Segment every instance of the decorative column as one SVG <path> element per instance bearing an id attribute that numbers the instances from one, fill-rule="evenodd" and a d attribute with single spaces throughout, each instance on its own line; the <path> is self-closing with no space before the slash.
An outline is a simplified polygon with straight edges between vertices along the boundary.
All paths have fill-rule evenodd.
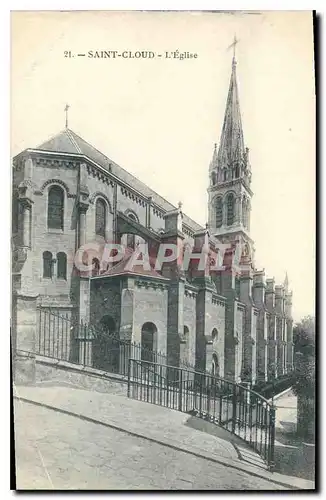
<path id="1" fill-rule="evenodd" d="M 28 179 L 21 182 L 18 187 L 18 192 L 19 214 L 19 231 L 21 235 L 20 242 L 21 246 L 27 248 L 31 248 L 31 238 L 32 216 L 33 194 L 33 185 L 31 180 Z"/>
<path id="2" fill-rule="evenodd" d="M 79 332 L 77 340 L 77 350 L 79 362 L 83 365 L 84 361 L 87 365 L 91 365 L 93 356 L 92 349 L 92 338 L 91 331 L 89 327 L 90 309 L 90 281 L 87 273 L 79 276 L 79 298 L 78 302 L 79 308 Z M 79 185 L 78 210 L 79 217 L 78 226 L 79 231 L 78 235 L 79 247 L 85 245 L 86 241 L 86 216 L 89 205 L 89 191 L 85 181 L 86 170 L 84 163 L 81 166 L 81 180 L 84 182 Z"/>
<path id="3" fill-rule="evenodd" d="M 25 247 L 30 248 L 31 246 L 31 215 L 32 205 L 30 201 L 30 200 L 25 199 L 20 201 L 20 204 L 22 208 L 22 245 Z"/>
<path id="4" fill-rule="evenodd" d="M 79 191 L 78 209 L 79 211 L 79 248 L 86 243 L 86 215 L 89 205 L 89 191 L 87 185 L 81 185 Z"/>

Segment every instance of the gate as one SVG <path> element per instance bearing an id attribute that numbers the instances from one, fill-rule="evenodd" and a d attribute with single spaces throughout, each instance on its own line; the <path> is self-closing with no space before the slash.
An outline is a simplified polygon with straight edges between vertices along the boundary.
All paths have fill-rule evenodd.
<path id="1" fill-rule="evenodd" d="M 275 416 L 275 407 L 257 393 L 241 385 L 214 376 L 210 374 L 136 359 L 130 359 L 128 370 L 128 397 L 142 401 L 163 406 L 199 417 L 220 426 L 241 438 L 253 448 L 264 460 L 271 469 L 274 464 Z"/>

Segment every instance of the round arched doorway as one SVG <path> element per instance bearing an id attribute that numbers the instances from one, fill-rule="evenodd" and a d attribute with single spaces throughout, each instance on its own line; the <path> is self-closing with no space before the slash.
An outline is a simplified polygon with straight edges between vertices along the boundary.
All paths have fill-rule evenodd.
<path id="1" fill-rule="evenodd" d="M 141 332 L 141 359 L 145 361 L 154 361 L 153 356 L 153 352 L 156 346 L 156 341 L 157 329 L 155 324 L 151 322 L 147 322 L 143 324 Z"/>

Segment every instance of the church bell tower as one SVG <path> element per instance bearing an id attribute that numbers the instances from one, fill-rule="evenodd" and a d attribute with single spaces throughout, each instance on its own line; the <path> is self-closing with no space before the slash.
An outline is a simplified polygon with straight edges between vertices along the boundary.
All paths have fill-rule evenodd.
<path id="1" fill-rule="evenodd" d="M 224 119 L 219 146 L 215 144 L 212 158 L 209 169 L 208 206 L 208 221 L 210 233 L 223 243 L 241 243 L 246 262 L 252 266 L 253 258 L 253 242 L 249 236 L 252 192 L 250 187 L 251 183 L 251 168 L 249 160 L 249 150 L 244 144 L 236 72 L 237 62 L 233 55 L 231 75 Z"/>

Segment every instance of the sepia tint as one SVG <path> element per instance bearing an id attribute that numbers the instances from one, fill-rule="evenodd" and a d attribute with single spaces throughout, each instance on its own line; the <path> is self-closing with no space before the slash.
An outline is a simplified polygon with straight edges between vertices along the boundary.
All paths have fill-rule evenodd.
<path id="1" fill-rule="evenodd" d="M 315 361 L 314 278 L 315 122 L 314 40 L 312 12 L 181 12 L 19 11 L 11 13 L 12 229 L 12 345 L 16 489 L 21 490 L 297 490 L 315 489 Z"/>

